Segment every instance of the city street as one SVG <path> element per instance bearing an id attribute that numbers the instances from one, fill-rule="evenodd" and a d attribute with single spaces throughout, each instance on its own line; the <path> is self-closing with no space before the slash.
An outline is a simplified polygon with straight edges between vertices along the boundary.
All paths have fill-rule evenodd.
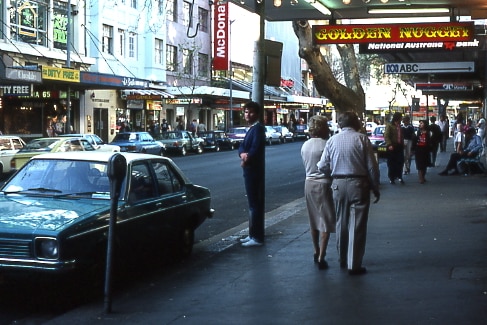
<path id="1" fill-rule="evenodd" d="M 385 162 L 381 160 L 382 187 L 381 201 L 371 207 L 365 263 L 369 274 L 353 279 L 339 269 L 333 236 L 326 256 L 331 269 L 320 272 L 312 262 L 312 251 L 304 202 L 302 198 L 302 167 L 299 155 L 300 143 L 268 147 L 268 162 L 279 161 L 267 175 L 287 175 L 267 180 L 268 190 L 267 203 L 277 207 L 269 209 L 266 216 L 267 242 L 263 248 L 245 249 L 236 244 L 239 237 L 246 234 L 246 203 L 242 194 L 240 169 L 232 167 L 236 163 L 236 151 L 174 158 L 193 181 L 210 187 L 216 197 L 227 195 L 226 199 L 216 198 L 214 207 L 219 212 L 201 228 L 192 258 L 182 263 L 155 265 L 134 269 L 129 268 L 115 285 L 112 313 L 104 314 L 103 293 L 87 293 L 75 283 L 67 293 L 59 293 L 44 286 L 9 283 L 3 283 L 0 289 L 0 324 L 103 324 L 116 322 L 120 324 L 355 324 L 444 324 L 451 323 L 482 324 L 487 316 L 487 253 L 486 248 L 487 219 L 485 211 L 487 204 L 486 175 L 440 177 L 436 175 L 448 161 L 449 153 L 439 153 L 439 167 L 430 168 L 425 186 L 419 183 L 415 172 L 405 177 L 406 185 L 391 185 L 386 182 Z M 212 176 L 197 169 L 210 170 L 218 158 L 222 159 Z M 223 172 L 227 167 L 236 174 L 228 180 Z M 281 199 L 281 192 L 287 192 L 287 200 Z"/>

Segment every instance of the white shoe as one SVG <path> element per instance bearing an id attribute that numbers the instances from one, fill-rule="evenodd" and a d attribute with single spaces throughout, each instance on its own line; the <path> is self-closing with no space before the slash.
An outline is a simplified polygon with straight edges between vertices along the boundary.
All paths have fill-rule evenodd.
<path id="1" fill-rule="evenodd" d="M 247 237 L 239 239 L 239 240 L 241 243 L 245 243 L 251 240 L 251 238 L 252 237 L 248 236 Z"/>
<path id="2" fill-rule="evenodd" d="M 250 240 L 244 243 L 242 243 L 242 246 L 245 247 L 262 246 L 264 244 L 253 239 L 250 239 Z"/>

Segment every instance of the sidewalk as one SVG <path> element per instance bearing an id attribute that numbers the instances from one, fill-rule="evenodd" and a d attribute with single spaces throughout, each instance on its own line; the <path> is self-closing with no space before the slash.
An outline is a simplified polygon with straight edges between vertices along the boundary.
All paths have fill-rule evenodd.
<path id="1" fill-rule="evenodd" d="M 319 270 L 313 262 L 313 253 L 304 200 L 297 200 L 267 215 L 267 241 L 263 247 L 244 248 L 235 243 L 238 236 L 243 235 L 242 229 L 233 229 L 207 242 L 195 246 L 194 259 L 187 267 L 149 283 L 116 295 L 113 299 L 112 313 L 103 315 L 103 298 L 52 320 L 46 324 L 311 324 L 486 324 L 487 316 L 487 177 L 483 175 L 441 177 L 437 175 L 446 164 L 450 153 L 439 153 L 438 162 L 442 167 L 428 169 L 427 184 L 421 185 L 415 172 L 405 176 L 405 185 L 389 185 L 383 167 L 381 201 L 371 207 L 367 246 L 364 263 L 368 271 L 366 275 L 353 277 L 339 268 L 334 234 L 330 240 L 327 258 L 329 270 Z"/>

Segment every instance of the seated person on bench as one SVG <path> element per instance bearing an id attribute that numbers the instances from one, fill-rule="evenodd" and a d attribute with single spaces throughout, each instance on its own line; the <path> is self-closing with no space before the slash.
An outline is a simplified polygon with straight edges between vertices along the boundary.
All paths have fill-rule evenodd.
<path id="1" fill-rule="evenodd" d="M 457 166 L 458 161 L 464 158 L 474 158 L 480 153 L 483 148 L 482 142 L 480 136 L 477 135 L 475 128 L 470 128 L 465 131 L 465 142 L 466 144 L 464 148 L 458 152 L 452 153 L 446 167 L 439 175 L 443 176 L 460 174 Z M 449 170 L 453 170 L 453 172 L 449 174 Z"/>

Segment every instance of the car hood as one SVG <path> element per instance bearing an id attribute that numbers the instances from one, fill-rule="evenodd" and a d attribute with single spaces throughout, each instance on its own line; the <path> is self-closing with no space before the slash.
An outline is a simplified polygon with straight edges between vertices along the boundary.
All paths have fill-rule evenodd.
<path id="1" fill-rule="evenodd" d="M 42 197 L 37 197 L 18 195 L 2 195 L 0 198 L 0 228 L 2 232 L 5 231 L 19 230 L 36 232 L 37 231 L 57 231 L 69 224 L 81 221 L 91 216 L 106 212 L 110 210 L 110 200 L 78 199 L 61 199 Z"/>

